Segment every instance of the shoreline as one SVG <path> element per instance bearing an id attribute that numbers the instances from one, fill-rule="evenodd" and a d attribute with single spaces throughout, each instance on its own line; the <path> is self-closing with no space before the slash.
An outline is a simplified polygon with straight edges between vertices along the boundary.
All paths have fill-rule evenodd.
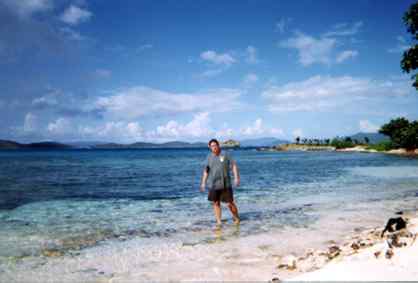
<path id="1" fill-rule="evenodd" d="M 261 147 L 256 150 L 261 151 L 269 152 L 304 151 L 312 151 L 310 152 L 319 151 L 342 152 L 350 152 L 373 153 L 378 153 L 394 155 L 407 156 L 418 156 L 418 149 L 412 150 L 407 150 L 404 148 L 394 149 L 386 151 L 380 151 L 373 149 L 369 149 L 364 145 L 358 145 L 353 147 L 343 148 L 338 149 L 334 146 L 322 145 L 306 145 L 288 144 L 272 147 Z"/>
<path id="2" fill-rule="evenodd" d="M 374 149 L 367 149 L 367 147 L 363 146 L 357 146 L 350 148 L 337 149 L 334 151 L 341 152 L 355 152 L 374 153 L 379 153 L 395 155 L 408 156 L 414 156 L 418 155 L 418 149 L 412 150 L 409 151 L 403 148 L 388 150 L 390 151 L 378 151 Z"/>
<path id="3" fill-rule="evenodd" d="M 187 261 L 177 262 L 167 261 L 164 257 L 165 252 L 154 246 L 137 246 L 143 239 L 134 239 L 107 246 L 103 251 L 99 245 L 79 251 L 77 255 L 68 254 L 64 256 L 53 254 L 43 256 L 45 262 L 33 270 L 27 270 L 16 278 L 18 268 L 3 279 L 16 279 L 11 281 L 23 282 L 37 273 L 43 281 L 53 280 L 59 278 L 63 281 L 117 282 L 134 281 L 146 278 L 152 281 L 158 280 L 187 281 L 247 280 L 270 282 L 285 281 L 360 280 L 418 280 L 418 273 L 413 273 L 418 262 L 418 244 L 415 238 L 418 233 L 418 214 L 415 207 L 400 215 L 393 210 L 382 219 L 382 224 L 369 225 L 352 230 L 343 237 L 328 237 L 327 241 L 315 248 L 306 244 L 306 237 L 314 236 L 318 232 L 292 234 L 293 244 L 300 243 L 306 247 L 299 252 L 291 249 L 286 253 L 268 253 L 269 245 L 278 241 L 286 244 L 287 238 L 281 237 L 274 233 L 266 233 L 243 239 L 238 238 L 230 242 L 223 242 L 222 236 L 212 244 L 187 245 L 175 242 L 169 244 L 177 248 L 169 254 L 177 254 L 176 260 L 183 258 Z M 379 238 L 388 217 L 401 217 L 409 218 L 407 230 L 391 233 L 386 233 L 384 238 Z M 163 267 L 170 263 L 170 270 L 160 277 L 151 276 L 162 266 L 152 268 L 150 273 L 140 268 L 139 259 L 144 256 L 150 257 L 157 261 L 162 260 Z M 215 261 L 209 255 L 214 249 L 225 256 Z M 388 250 L 387 241 L 394 245 L 392 258 L 387 259 L 386 254 Z M 394 244 L 393 235 L 398 235 L 398 242 Z M 183 264 L 190 265 L 191 269 L 182 269 Z M 61 273 L 64 267 L 72 272 Z M 29 261 L 25 266 L 36 265 Z M 226 263 L 231 269 L 223 269 Z M 377 275 L 385 275 L 385 277 L 372 277 Z M 325 224 L 335 223 L 327 220 Z M 98 255 L 103 260 L 97 261 Z M 384 273 L 388 268 L 392 271 Z M 139 247 L 147 248 L 141 251 Z M 375 252 L 379 252 L 377 258 Z M 407 231 L 413 233 L 408 235 Z"/>
<path id="4" fill-rule="evenodd" d="M 393 217 L 401 217 L 407 221 L 407 227 L 393 232 L 386 232 L 382 238 L 381 235 L 384 227 L 377 227 L 358 232 L 348 236 L 348 240 L 341 244 L 331 243 L 326 250 L 319 250 L 309 249 L 301 256 L 288 255 L 280 259 L 277 267 L 278 272 L 272 275 L 272 282 L 289 281 L 361 281 L 368 280 L 375 281 L 418 280 L 418 272 L 416 269 L 418 262 L 418 245 L 417 241 L 418 231 L 418 212 L 402 214 Z"/>

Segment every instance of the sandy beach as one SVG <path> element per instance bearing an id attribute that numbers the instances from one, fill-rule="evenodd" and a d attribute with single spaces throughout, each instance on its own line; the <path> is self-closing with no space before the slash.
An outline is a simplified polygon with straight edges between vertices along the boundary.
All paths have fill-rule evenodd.
<path id="1" fill-rule="evenodd" d="M 390 233 L 386 233 L 382 238 L 380 234 L 382 229 L 378 228 L 363 232 L 355 236 L 341 246 L 330 246 L 328 251 L 310 251 L 303 257 L 295 258 L 291 256 L 283 259 L 279 268 L 284 269 L 283 278 L 273 278 L 273 281 L 279 280 L 286 281 L 418 281 L 418 271 L 416 267 L 418 264 L 418 245 L 416 239 L 418 232 L 418 215 L 404 215 L 402 219 L 407 219 L 407 228 Z M 308 266 L 313 271 L 300 272 Z M 294 274 L 289 273 L 289 270 L 293 270 Z"/>

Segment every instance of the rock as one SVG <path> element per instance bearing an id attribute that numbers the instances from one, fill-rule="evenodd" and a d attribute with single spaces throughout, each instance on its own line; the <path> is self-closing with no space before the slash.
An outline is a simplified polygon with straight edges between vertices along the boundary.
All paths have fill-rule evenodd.
<path id="1" fill-rule="evenodd" d="M 400 242 L 400 239 L 399 234 L 393 234 L 389 236 L 389 240 L 390 244 L 394 247 L 398 247 L 398 248 L 403 246 L 403 243 Z"/>
<path id="2" fill-rule="evenodd" d="M 287 268 L 285 269 L 289 270 L 295 270 L 296 268 L 297 258 L 295 256 L 291 255 L 284 257 L 281 261 L 281 262 L 278 266 L 279 269 Z"/>
<path id="3" fill-rule="evenodd" d="M 387 259 L 391 259 L 394 255 L 393 249 L 389 248 L 389 250 L 388 248 L 385 254 L 385 256 Z"/>
<path id="4" fill-rule="evenodd" d="M 319 251 L 315 251 L 309 256 L 305 257 L 305 260 L 299 261 L 298 260 L 297 266 L 298 270 L 302 272 L 309 272 L 318 269 L 322 267 L 329 261 L 328 254 L 324 252 Z"/>
<path id="5" fill-rule="evenodd" d="M 358 243 L 354 242 L 351 244 L 351 248 L 356 251 L 360 249 L 360 245 Z"/>
<path id="6" fill-rule="evenodd" d="M 363 248 L 373 246 L 373 241 L 369 239 L 366 239 L 361 241 L 360 240 L 359 244 L 361 248 Z"/>
<path id="7" fill-rule="evenodd" d="M 311 248 L 310 248 L 306 250 L 306 255 L 308 256 L 312 256 L 314 254 L 315 250 Z"/>
<path id="8" fill-rule="evenodd" d="M 337 246 L 332 246 L 328 248 L 328 253 L 327 255 L 330 260 L 336 257 L 341 253 L 341 249 Z"/>
<path id="9" fill-rule="evenodd" d="M 48 250 L 44 250 L 41 252 L 43 256 L 50 257 L 57 257 L 62 256 L 65 254 L 62 251 L 54 249 L 50 249 Z"/>
<path id="10" fill-rule="evenodd" d="M 232 140 L 226 140 L 228 141 L 221 142 L 221 147 L 230 148 L 235 148 L 240 147 L 240 143 L 237 141 L 230 139 Z"/>

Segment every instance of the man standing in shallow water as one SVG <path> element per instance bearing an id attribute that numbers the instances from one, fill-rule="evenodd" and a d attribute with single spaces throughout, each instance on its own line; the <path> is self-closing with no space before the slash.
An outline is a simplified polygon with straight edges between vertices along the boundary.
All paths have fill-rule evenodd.
<path id="1" fill-rule="evenodd" d="M 206 183 L 208 181 L 208 200 L 212 202 L 217 225 L 221 226 L 221 202 L 227 203 L 232 215 L 233 219 L 236 224 L 240 224 L 240 220 L 237 207 L 234 202 L 230 173 L 230 169 L 231 167 L 234 175 L 234 184 L 237 188 L 240 184 L 240 179 L 238 167 L 235 161 L 227 154 L 221 153 L 221 149 L 219 143 L 215 138 L 209 141 L 208 145 L 211 152 L 207 157 L 205 167 L 203 173 L 200 189 L 203 193 L 205 191 Z"/>

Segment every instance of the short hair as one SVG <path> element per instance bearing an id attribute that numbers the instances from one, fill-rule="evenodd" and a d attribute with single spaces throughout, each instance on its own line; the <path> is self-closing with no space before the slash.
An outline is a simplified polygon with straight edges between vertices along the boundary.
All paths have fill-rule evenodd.
<path id="1" fill-rule="evenodd" d="M 212 139 L 208 142 L 208 146 L 210 146 L 211 143 L 214 142 L 219 146 L 220 145 L 218 140 L 216 139 Z"/>

